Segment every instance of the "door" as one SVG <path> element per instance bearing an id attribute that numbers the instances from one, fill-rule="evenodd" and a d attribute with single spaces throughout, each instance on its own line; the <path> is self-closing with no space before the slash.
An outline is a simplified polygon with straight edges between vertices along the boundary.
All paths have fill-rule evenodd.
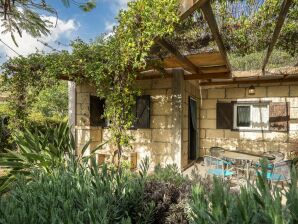
<path id="1" fill-rule="evenodd" d="M 198 148 L 198 140 L 197 135 L 198 137 L 197 120 L 197 101 L 190 97 L 189 100 L 189 111 L 188 122 L 189 126 L 188 130 L 189 136 L 189 142 L 188 147 L 189 145 L 188 154 L 188 160 L 196 160 L 198 156 L 197 150 Z"/>

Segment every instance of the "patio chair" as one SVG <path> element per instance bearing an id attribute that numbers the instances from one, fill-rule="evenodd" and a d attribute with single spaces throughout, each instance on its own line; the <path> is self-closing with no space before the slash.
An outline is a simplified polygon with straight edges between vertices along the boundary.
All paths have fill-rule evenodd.
<path id="1" fill-rule="evenodd" d="M 229 170 L 229 164 L 227 164 L 227 161 L 223 160 L 222 159 L 210 156 L 204 156 L 204 163 L 207 168 L 207 174 L 223 177 L 230 177 L 235 174 L 230 168 Z"/>
<path id="2" fill-rule="evenodd" d="M 273 168 L 271 172 L 267 172 L 267 174 L 266 176 L 269 181 L 274 182 L 282 182 L 290 180 L 291 176 L 291 167 L 292 161 L 290 160 L 285 160 L 287 161 L 278 162 L 273 164 Z"/>
<path id="3" fill-rule="evenodd" d="M 208 150 L 210 151 L 210 155 L 213 157 L 219 158 L 224 160 L 224 164 L 227 165 L 233 165 L 234 163 L 234 162 L 227 158 L 224 158 L 223 155 L 225 151 L 225 149 L 220 147 L 212 147 Z"/>
<path id="4" fill-rule="evenodd" d="M 280 152 L 269 151 L 264 153 L 263 154 L 263 155 L 272 156 L 275 158 L 274 161 L 275 163 L 283 161 L 285 156 L 284 153 Z"/>
<path id="5" fill-rule="evenodd" d="M 213 157 L 221 158 L 222 154 L 224 153 L 225 149 L 220 147 L 212 147 L 208 150 L 210 151 L 210 155 Z"/>
<path id="6" fill-rule="evenodd" d="M 267 170 L 266 177 L 267 180 L 271 183 L 282 183 L 282 187 L 285 181 L 289 181 L 291 178 L 291 168 L 292 162 L 291 160 L 287 160 L 285 161 L 279 162 L 272 164 L 272 168 L 271 170 Z M 260 174 L 263 172 L 259 170 L 257 173 Z"/>

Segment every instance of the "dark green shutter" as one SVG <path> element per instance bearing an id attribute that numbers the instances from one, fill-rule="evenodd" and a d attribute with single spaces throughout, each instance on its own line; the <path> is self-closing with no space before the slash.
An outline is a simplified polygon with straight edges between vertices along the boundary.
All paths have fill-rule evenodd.
<path id="1" fill-rule="evenodd" d="M 136 106 L 134 110 L 136 117 L 134 128 L 139 129 L 143 129 L 150 128 L 150 95 L 144 95 L 142 96 L 138 96 L 136 100 Z"/>
<path id="2" fill-rule="evenodd" d="M 90 125 L 94 127 L 101 126 L 103 127 L 106 126 L 106 121 L 103 117 L 104 114 L 105 100 L 100 98 L 96 96 L 90 96 Z"/>
<path id="3" fill-rule="evenodd" d="M 233 103 L 219 102 L 217 103 L 216 120 L 216 125 L 217 129 L 233 129 Z"/>

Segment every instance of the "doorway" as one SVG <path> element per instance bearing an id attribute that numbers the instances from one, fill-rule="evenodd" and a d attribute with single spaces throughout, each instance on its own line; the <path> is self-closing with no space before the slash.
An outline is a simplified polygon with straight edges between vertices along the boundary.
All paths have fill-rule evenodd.
<path id="1" fill-rule="evenodd" d="M 189 162 L 197 159 L 198 155 L 197 150 L 198 144 L 198 140 L 197 135 L 198 137 L 197 120 L 197 101 L 191 97 L 189 97 L 188 120 L 188 132 L 189 136 L 188 138 L 189 142 L 188 147 L 188 158 Z"/>

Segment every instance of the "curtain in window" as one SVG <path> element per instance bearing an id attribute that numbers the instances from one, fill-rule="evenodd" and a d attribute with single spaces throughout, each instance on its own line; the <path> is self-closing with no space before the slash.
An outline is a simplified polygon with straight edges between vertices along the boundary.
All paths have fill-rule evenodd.
<path id="1" fill-rule="evenodd" d="M 240 127 L 249 127 L 250 125 L 250 106 L 238 106 L 237 109 L 237 126 Z"/>

